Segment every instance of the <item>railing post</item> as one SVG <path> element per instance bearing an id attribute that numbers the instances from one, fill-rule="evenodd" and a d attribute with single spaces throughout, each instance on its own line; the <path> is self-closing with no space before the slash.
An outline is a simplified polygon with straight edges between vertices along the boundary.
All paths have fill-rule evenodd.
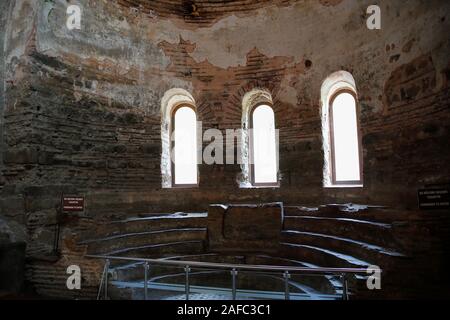
<path id="1" fill-rule="evenodd" d="M 236 281 L 237 273 L 238 273 L 236 269 L 234 267 L 231 272 L 232 278 L 232 300 L 236 300 Z"/>
<path id="2" fill-rule="evenodd" d="M 108 277 L 110 264 L 110 260 L 108 259 L 106 259 L 105 270 L 105 279 L 104 288 L 105 286 L 104 293 L 104 300 L 107 300 L 108 298 Z"/>
<path id="3" fill-rule="evenodd" d="M 290 300 L 289 283 L 290 275 L 288 271 L 285 271 L 283 275 L 285 283 L 285 300 Z"/>
<path id="4" fill-rule="evenodd" d="M 342 286 L 343 286 L 342 293 L 342 300 L 349 300 L 348 293 L 348 285 L 347 276 L 344 272 L 341 276 Z"/>
<path id="5" fill-rule="evenodd" d="M 144 300 L 147 300 L 148 298 L 148 276 L 149 266 L 148 262 L 145 262 L 144 267 Z"/>
<path id="6" fill-rule="evenodd" d="M 185 270 L 186 280 L 185 284 L 185 288 L 186 300 L 189 300 L 189 273 L 191 270 L 189 266 L 190 265 L 187 265 L 184 270 Z"/>
<path id="7" fill-rule="evenodd" d="M 97 295 L 97 300 L 100 300 L 101 293 L 103 286 L 104 278 L 106 273 L 106 269 L 107 265 L 106 266 L 106 261 L 105 259 L 105 263 L 102 274 L 101 275 L 99 287 Z"/>

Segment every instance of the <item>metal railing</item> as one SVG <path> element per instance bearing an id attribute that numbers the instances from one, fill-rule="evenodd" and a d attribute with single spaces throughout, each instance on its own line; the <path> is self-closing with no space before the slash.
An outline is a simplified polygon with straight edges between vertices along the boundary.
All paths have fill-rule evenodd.
<path id="1" fill-rule="evenodd" d="M 342 300 L 349 300 L 348 285 L 349 275 L 367 274 L 367 269 L 359 268 L 337 268 L 315 267 L 301 267 L 273 265 L 258 265 L 236 264 L 190 261 L 159 259 L 150 259 L 129 257 L 94 255 L 88 255 L 85 257 L 106 260 L 101 278 L 97 298 L 100 299 L 102 291 L 104 299 L 108 299 L 108 276 L 111 260 L 115 260 L 135 262 L 142 262 L 144 265 L 144 299 L 148 300 L 148 276 L 151 265 L 156 266 L 175 266 L 184 268 L 185 280 L 185 290 L 186 300 L 189 300 L 190 290 L 190 275 L 192 267 L 203 269 L 210 269 L 222 271 L 230 271 L 231 277 L 231 285 L 232 299 L 236 300 L 237 286 L 236 280 L 239 271 L 249 271 L 280 272 L 284 280 L 285 299 L 290 301 L 290 279 L 292 274 L 311 275 L 330 275 L 339 277 L 342 284 Z"/>

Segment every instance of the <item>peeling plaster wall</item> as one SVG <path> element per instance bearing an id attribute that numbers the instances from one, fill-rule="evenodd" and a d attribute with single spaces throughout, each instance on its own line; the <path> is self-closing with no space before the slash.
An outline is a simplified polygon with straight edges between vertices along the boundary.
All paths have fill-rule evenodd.
<path id="1" fill-rule="evenodd" d="M 9 85 L 22 78 L 23 74 L 18 67 L 19 61 L 26 53 L 27 41 L 33 25 L 34 5 L 29 1 L 23 1 L 5 0 L 0 3 L 0 257 L 0 291 L 15 293 L 21 292 L 24 286 L 25 261 L 26 253 L 26 244 L 29 239 L 26 225 L 25 204 L 23 195 L 18 187 L 14 184 L 9 184 L 5 160 L 5 153 L 8 148 L 8 134 L 13 133 L 17 128 L 16 124 L 11 126 L 10 118 L 6 117 L 8 106 L 12 101 L 17 101 L 9 91 Z M 14 116 L 24 116 L 19 111 Z M 28 122 L 24 118 L 24 123 Z"/>
<path id="2" fill-rule="evenodd" d="M 0 123 L 0 167 L 1 171 L 0 176 L 0 219 L 10 220 L 12 224 L 18 223 L 25 229 L 24 223 L 26 220 L 24 213 L 25 204 L 23 194 L 21 188 L 16 182 L 10 183 L 8 167 L 7 150 L 15 144 L 10 144 L 11 138 L 20 140 L 21 136 L 18 132 L 27 132 L 31 124 L 30 119 L 23 110 L 19 110 L 15 108 L 20 98 L 16 91 L 10 90 L 12 86 L 19 84 L 24 77 L 24 73 L 20 66 L 21 60 L 24 61 L 26 57 L 27 46 L 32 33 L 35 12 L 37 3 L 33 1 L 17 1 L 10 0 L 6 1 L 2 1 L 0 8 L 0 24 L 1 28 L 0 41 L 0 114 L 1 118 Z M 27 94 L 23 90 L 21 95 Z"/>
<path id="3" fill-rule="evenodd" d="M 9 184 L 32 190 L 40 186 L 54 186 L 55 200 L 45 202 L 44 207 L 56 200 L 62 186 L 86 193 L 92 212 L 107 211 L 112 206 L 119 210 L 141 211 L 204 208 L 210 201 L 284 201 L 290 203 L 316 204 L 326 201 L 355 201 L 415 208 L 416 188 L 425 183 L 439 182 L 448 177 L 448 151 L 439 147 L 448 136 L 448 126 L 444 120 L 431 133 L 427 128 L 438 119 L 448 119 L 448 92 L 447 88 L 449 41 L 445 35 L 450 23 L 445 17 L 450 5 L 439 1 L 386 2 L 381 5 L 383 16 L 381 31 L 370 31 L 365 26 L 365 11 L 369 1 L 345 1 L 321 5 L 311 1 L 294 2 L 290 5 L 261 7 L 248 15 L 230 14 L 207 26 L 198 26 L 173 18 L 159 17 L 157 11 L 152 15 L 108 1 L 78 1 L 82 8 L 82 31 L 69 31 L 65 26 L 65 0 L 43 1 L 34 12 L 27 1 L 17 1 L 11 26 L 22 31 L 12 30 L 6 62 L 17 84 L 8 88 L 11 98 L 7 106 L 7 119 L 20 110 L 29 123 L 24 130 L 13 125 L 7 130 L 6 167 L 3 171 Z M 240 165 L 200 166 L 200 188 L 196 190 L 162 190 L 160 166 L 161 152 L 161 98 L 170 88 L 182 88 L 193 94 L 204 128 L 232 129 L 241 127 L 242 100 L 246 92 L 258 87 L 268 89 L 273 96 L 277 125 L 280 130 L 280 151 L 281 189 L 242 190 L 238 186 Z M 365 187 L 361 189 L 324 189 L 322 184 L 323 156 L 321 137 L 320 89 L 325 77 L 338 70 L 347 70 L 354 76 L 358 90 L 363 134 Z M 431 83 L 419 96 L 408 98 L 400 109 L 391 106 L 406 82 L 419 85 L 425 80 Z M 403 73 L 397 70 L 414 68 L 419 56 L 429 61 L 425 75 L 420 71 Z M 418 141 L 436 150 L 429 153 L 410 149 Z M 417 162 L 412 168 L 404 166 L 404 157 Z M 412 117 L 421 117 L 420 121 L 402 123 Z M 398 123 L 405 124 L 399 132 Z"/>

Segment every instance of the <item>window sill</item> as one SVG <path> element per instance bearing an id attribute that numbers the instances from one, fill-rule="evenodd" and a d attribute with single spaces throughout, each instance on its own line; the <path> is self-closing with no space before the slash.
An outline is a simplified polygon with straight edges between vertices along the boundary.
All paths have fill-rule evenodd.
<path id="1" fill-rule="evenodd" d="M 254 185 L 248 184 L 250 185 L 245 184 L 247 185 L 240 185 L 239 188 L 242 189 L 276 189 L 280 188 L 280 186 L 279 184 L 269 185 Z"/>
<path id="2" fill-rule="evenodd" d="M 199 185 L 174 185 L 168 188 L 169 189 L 194 189 L 199 188 Z"/>
<path id="3" fill-rule="evenodd" d="M 324 186 L 325 189 L 332 189 L 337 188 L 335 189 L 348 188 L 362 188 L 365 186 L 361 184 L 356 184 L 354 185 L 334 185 Z"/>

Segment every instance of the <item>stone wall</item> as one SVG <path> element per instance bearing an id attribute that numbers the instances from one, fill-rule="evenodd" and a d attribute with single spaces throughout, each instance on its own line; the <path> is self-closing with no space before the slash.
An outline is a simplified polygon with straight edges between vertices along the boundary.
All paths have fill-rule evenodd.
<path id="1" fill-rule="evenodd" d="M 284 220 L 282 203 L 273 203 L 269 204 L 249 205 L 211 205 L 208 209 L 207 230 L 208 228 L 208 251 L 219 252 L 249 252 L 276 253 L 279 249 L 280 237 Z"/>
<path id="2" fill-rule="evenodd" d="M 155 14 L 150 16 L 124 7 L 83 1 L 82 31 L 69 31 L 64 28 L 65 6 L 63 1 L 41 2 L 34 19 L 33 34 L 29 35 L 27 57 L 13 56 L 6 62 L 21 58 L 18 69 L 28 76 L 7 86 L 10 97 L 5 114 L 7 125 L 5 130 L 4 171 L 8 185 L 19 186 L 36 201 L 37 186 L 60 188 L 66 186 L 88 194 L 90 211 L 97 212 L 124 203 L 137 211 L 206 208 L 210 202 L 244 202 L 261 200 L 313 204 L 325 201 L 350 201 L 416 208 L 416 189 L 424 184 L 445 182 L 448 178 L 448 148 L 443 148 L 448 138 L 448 42 L 444 31 L 449 24 L 442 12 L 449 9 L 445 5 L 418 1 L 411 5 L 411 14 L 404 11 L 400 2 L 382 8 L 384 20 L 382 31 L 369 31 L 358 15 L 364 7 L 347 0 L 335 6 L 314 6 L 308 2 L 256 10 L 253 17 L 227 17 L 210 26 L 179 25 Z M 161 99 L 165 91 L 179 86 L 192 93 L 197 103 L 199 120 L 203 121 L 203 128 L 233 129 L 241 126 L 242 95 L 256 87 L 267 88 L 273 95 L 277 126 L 280 130 L 280 167 L 282 179 L 280 189 L 241 190 L 236 182 L 241 170 L 239 165 L 200 165 L 200 189 L 177 191 L 161 189 L 160 156 Z M 349 70 L 355 77 L 360 101 L 364 156 L 364 188 L 336 189 L 322 188 L 323 158 L 320 115 L 320 85 L 327 75 L 339 69 Z M 255 32 L 264 22 L 272 32 Z M 322 24 L 323 30 L 314 33 L 314 23 Z M 245 38 L 236 36 L 240 29 L 246 30 Z M 336 18 L 327 23 L 331 14 Z"/>
<path id="3" fill-rule="evenodd" d="M 150 212 L 206 210 L 210 203 L 280 202 L 304 205 L 337 202 L 359 202 L 409 209 L 417 207 L 417 189 L 425 184 L 449 182 L 449 59 L 450 45 L 448 37 L 450 4 L 442 1 L 389 1 L 382 4 L 382 30 L 368 30 L 365 26 L 365 11 L 371 1 L 277 1 L 249 7 L 247 12 L 219 14 L 214 5 L 199 8 L 198 12 L 190 7 L 174 11 L 166 6 L 130 7 L 129 1 L 75 1 L 82 6 L 82 29 L 70 31 L 65 27 L 67 1 L 61 0 L 41 1 L 15 0 L 1 3 L 0 10 L 12 5 L 9 11 L 3 9 L 0 21 L 6 46 L 0 53 L 5 66 L 0 69 L 0 81 L 5 84 L 5 95 L 0 95 L 0 109 L 2 113 L 1 215 L 11 217 L 25 228 L 31 240 L 26 249 L 30 256 L 51 252 L 58 203 L 62 193 L 81 193 L 86 195 L 87 214 L 93 217 Z M 242 97 L 255 87 L 269 90 L 273 98 L 277 126 L 280 130 L 280 167 L 282 179 L 280 189 L 240 189 L 237 181 L 241 170 L 239 165 L 200 165 L 200 187 L 196 189 L 163 189 L 161 181 L 161 98 L 171 88 L 184 88 L 193 95 L 204 128 L 230 129 L 241 128 Z M 324 79 L 337 70 L 348 70 L 355 78 L 359 98 L 364 164 L 364 188 L 323 188 L 323 163 L 320 88 Z"/>

